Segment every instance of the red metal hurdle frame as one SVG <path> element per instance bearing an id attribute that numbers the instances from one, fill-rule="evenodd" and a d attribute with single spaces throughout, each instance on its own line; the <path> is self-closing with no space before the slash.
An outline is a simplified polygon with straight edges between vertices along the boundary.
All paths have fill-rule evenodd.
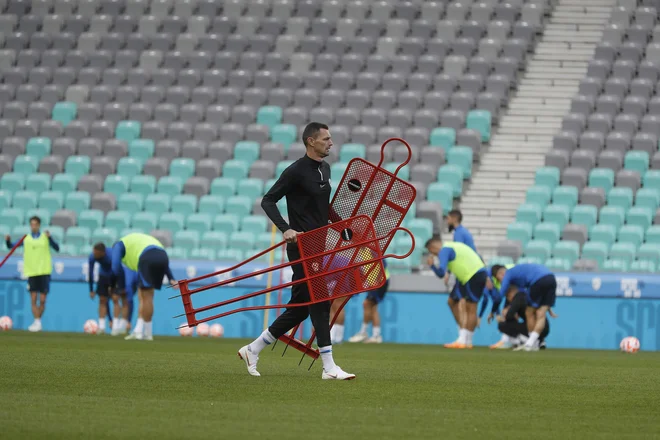
<path id="1" fill-rule="evenodd" d="M 0 263 L 0 269 L 23 242 L 27 235 L 23 235 L 15 244 L 9 252 L 3 259 Z"/>

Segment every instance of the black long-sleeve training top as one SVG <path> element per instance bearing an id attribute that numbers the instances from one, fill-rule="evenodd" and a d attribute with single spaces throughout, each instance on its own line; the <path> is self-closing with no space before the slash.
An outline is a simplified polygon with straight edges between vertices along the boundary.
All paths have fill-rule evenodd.
<path id="1" fill-rule="evenodd" d="M 505 317 L 507 321 L 516 319 L 517 314 L 521 319 L 525 320 L 525 313 L 527 304 L 526 301 L 525 294 L 521 292 L 517 292 L 510 304 L 509 308 Z"/>
<path id="2" fill-rule="evenodd" d="M 283 232 L 292 229 L 298 232 L 305 232 L 328 225 L 331 188 L 330 175 L 330 166 L 324 161 L 319 162 L 306 155 L 289 166 L 264 196 L 261 203 L 263 209 L 279 230 Z M 276 204 L 282 197 L 286 197 L 289 223 L 285 221 L 277 208 Z"/>

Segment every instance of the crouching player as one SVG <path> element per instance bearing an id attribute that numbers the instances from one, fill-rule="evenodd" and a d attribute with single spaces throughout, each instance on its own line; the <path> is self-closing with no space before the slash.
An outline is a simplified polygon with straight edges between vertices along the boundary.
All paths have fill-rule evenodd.
<path id="1" fill-rule="evenodd" d="M 513 285 L 507 294 L 507 301 L 509 304 L 503 311 L 502 315 L 497 317 L 499 331 L 507 337 L 507 342 L 496 348 L 508 348 L 521 346 L 527 341 L 529 334 L 527 326 L 526 317 L 527 300 L 524 292 L 520 291 Z M 546 320 L 545 326 L 539 336 L 539 348 L 545 349 L 545 339 L 549 333 L 549 322 Z"/>
<path id="2" fill-rule="evenodd" d="M 466 313 L 464 315 L 459 334 L 459 340 L 453 343 L 445 344 L 445 348 L 471 348 L 474 331 L 477 325 L 477 305 L 486 286 L 488 275 L 484 263 L 476 252 L 468 246 L 462 243 L 452 242 L 444 243 L 437 237 L 429 240 L 426 244 L 426 248 L 433 255 L 429 256 L 428 263 L 437 276 L 443 279 L 447 285 L 450 272 L 454 274 L 459 285 L 458 291 L 465 300 Z M 438 256 L 440 266 L 434 266 L 434 255 Z"/>
<path id="3" fill-rule="evenodd" d="M 124 265 L 131 270 L 137 272 L 138 282 L 138 294 L 139 300 L 138 319 L 134 331 L 125 339 L 153 340 L 152 320 L 154 308 L 153 304 L 154 290 L 160 290 L 166 274 L 172 286 L 177 286 L 169 266 L 169 258 L 162 245 L 155 237 L 141 233 L 133 233 L 122 238 L 112 247 L 112 271 L 118 286 L 126 286 Z"/>
<path id="4" fill-rule="evenodd" d="M 539 349 L 539 338 L 545 328 L 547 321 L 546 315 L 555 304 L 556 296 L 556 282 L 554 274 L 545 266 L 538 264 L 519 264 L 510 269 L 499 267 L 495 276 L 501 283 L 501 292 L 508 292 L 510 287 L 514 286 L 518 289 L 527 291 L 526 297 L 527 305 L 525 309 L 525 313 L 529 337 L 525 343 L 516 349 L 528 351 L 535 351 Z"/>

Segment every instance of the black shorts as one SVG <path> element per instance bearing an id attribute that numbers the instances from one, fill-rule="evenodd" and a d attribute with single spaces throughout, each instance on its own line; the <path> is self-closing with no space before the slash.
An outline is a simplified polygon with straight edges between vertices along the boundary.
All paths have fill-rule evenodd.
<path id="1" fill-rule="evenodd" d="M 458 302 L 462 299 L 462 295 L 459 288 L 460 282 L 456 281 L 451 292 L 450 293 L 449 297 L 454 301 Z"/>
<path id="2" fill-rule="evenodd" d="M 389 287 L 389 280 L 387 280 L 385 284 L 380 288 L 369 291 L 367 295 L 366 299 L 374 303 L 375 304 L 379 304 L 384 298 L 386 294 Z"/>
<path id="3" fill-rule="evenodd" d="M 152 288 L 158 290 L 160 290 L 162 286 L 163 280 L 169 266 L 169 259 L 165 250 L 160 248 L 152 248 L 141 253 L 138 262 L 138 288 Z"/>
<path id="4" fill-rule="evenodd" d="M 534 308 L 538 308 L 544 306 L 552 307 L 555 305 L 556 295 L 556 288 L 557 288 L 555 276 L 550 274 L 541 278 L 531 285 L 527 297 L 528 305 Z"/>
<path id="5" fill-rule="evenodd" d="M 466 301 L 475 303 L 479 302 L 483 294 L 485 288 L 488 275 L 485 270 L 481 270 L 472 276 L 468 282 L 464 285 L 457 282 L 459 286 L 459 291 L 461 295 Z"/>
<path id="6" fill-rule="evenodd" d="M 35 292 L 45 294 L 49 293 L 50 275 L 39 275 L 41 276 L 28 277 L 28 288 L 30 292 Z"/>
<path id="7" fill-rule="evenodd" d="M 96 294 L 99 296 L 105 297 L 109 297 L 111 285 L 111 281 L 110 277 L 104 276 L 99 276 L 96 287 Z"/>

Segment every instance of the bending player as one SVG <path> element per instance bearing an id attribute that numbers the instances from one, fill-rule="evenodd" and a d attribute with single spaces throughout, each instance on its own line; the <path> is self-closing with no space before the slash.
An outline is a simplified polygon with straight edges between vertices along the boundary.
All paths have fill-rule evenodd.
<path id="1" fill-rule="evenodd" d="M 111 257 L 106 251 L 106 246 L 102 243 L 96 243 L 88 259 L 88 277 L 90 297 L 93 300 L 97 294 L 99 298 L 99 334 L 105 333 L 106 329 L 106 318 L 108 315 L 108 300 L 112 296 L 114 315 L 113 326 L 112 331 L 114 336 L 116 327 L 121 325 L 121 309 L 118 296 L 111 292 L 112 288 L 112 276 Z M 94 287 L 94 268 L 97 263 L 99 266 L 98 278 L 95 291 Z"/>
<path id="2" fill-rule="evenodd" d="M 331 185 L 330 167 L 323 159 L 328 156 L 333 145 L 327 125 L 313 122 L 305 127 L 302 138 L 307 153 L 287 168 L 263 198 L 261 206 L 271 220 L 283 233 L 283 237 L 287 242 L 287 252 L 289 261 L 293 262 L 301 258 L 296 244 L 298 234 L 327 226 L 330 218 L 330 203 Z M 326 301 L 309 306 L 288 308 L 256 339 L 252 343 L 241 348 L 237 354 L 245 362 L 249 375 L 260 376 L 257 367 L 260 351 L 310 316 L 316 332 L 318 345 L 323 365 L 322 379 L 339 380 L 349 380 L 356 377 L 352 374 L 347 373 L 334 363 L 330 333 L 330 303 Z M 310 296 L 306 283 L 293 285 L 289 304 L 309 302 Z M 285 221 L 277 208 L 276 203 L 285 196 L 290 224 Z M 294 263 L 292 281 L 300 280 L 305 277 L 302 265 Z"/>
<path id="3" fill-rule="evenodd" d="M 369 291 L 363 303 L 363 320 L 360 331 L 350 338 L 348 342 L 355 343 L 359 342 L 372 343 L 382 343 L 381 322 L 378 306 L 383 300 L 388 290 L 389 284 L 390 276 L 386 261 L 384 258 L 383 263 L 385 267 L 386 282 L 381 288 Z M 372 336 L 368 337 L 367 329 L 370 322 L 372 325 Z"/>
<path id="4" fill-rule="evenodd" d="M 516 347 L 522 345 L 527 341 L 529 334 L 526 319 L 526 313 L 527 303 L 525 293 L 512 286 L 509 290 L 507 294 L 508 307 L 504 309 L 502 315 L 497 317 L 499 330 L 506 338 L 506 342 L 494 348 L 501 349 Z M 545 339 L 549 333 L 549 323 L 548 320 L 539 336 L 539 348 L 546 349 Z"/>
<path id="5" fill-rule="evenodd" d="M 427 250 L 432 254 L 427 261 L 429 265 L 439 278 L 444 278 L 445 284 L 449 282 L 449 271 L 455 275 L 461 297 L 465 299 L 466 313 L 463 317 L 458 341 L 444 346 L 448 348 L 471 348 L 473 335 L 477 324 L 477 305 L 483 293 L 488 276 L 484 263 L 476 252 L 465 244 L 453 242 L 444 243 L 437 237 L 429 240 L 426 244 Z M 434 266 L 434 255 L 438 256 L 440 266 Z"/>
<path id="6" fill-rule="evenodd" d="M 139 300 L 138 319 L 134 331 L 125 339 L 153 340 L 152 320 L 154 309 L 153 302 L 154 290 L 160 290 L 165 276 L 167 276 L 172 286 L 177 286 L 169 266 L 169 258 L 162 244 L 152 236 L 140 233 L 133 233 L 122 238 L 112 247 L 112 271 L 116 281 L 115 285 L 121 287 L 126 286 L 124 266 L 133 271 L 137 272 L 138 278 L 138 292 Z"/>
<path id="7" fill-rule="evenodd" d="M 538 264 L 519 264 L 510 269 L 499 267 L 495 275 L 501 283 L 501 292 L 508 292 L 509 287 L 514 286 L 520 290 L 525 289 L 527 293 L 527 305 L 525 312 L 529 337 L 525 344 L 520 346 L 516 350 L 535 351 L 539 349 L 539 338 L 547 323 L 546 315 L 555 304 L 556 294 L 556 280 L 554 274 L 545 266 Z"/>

